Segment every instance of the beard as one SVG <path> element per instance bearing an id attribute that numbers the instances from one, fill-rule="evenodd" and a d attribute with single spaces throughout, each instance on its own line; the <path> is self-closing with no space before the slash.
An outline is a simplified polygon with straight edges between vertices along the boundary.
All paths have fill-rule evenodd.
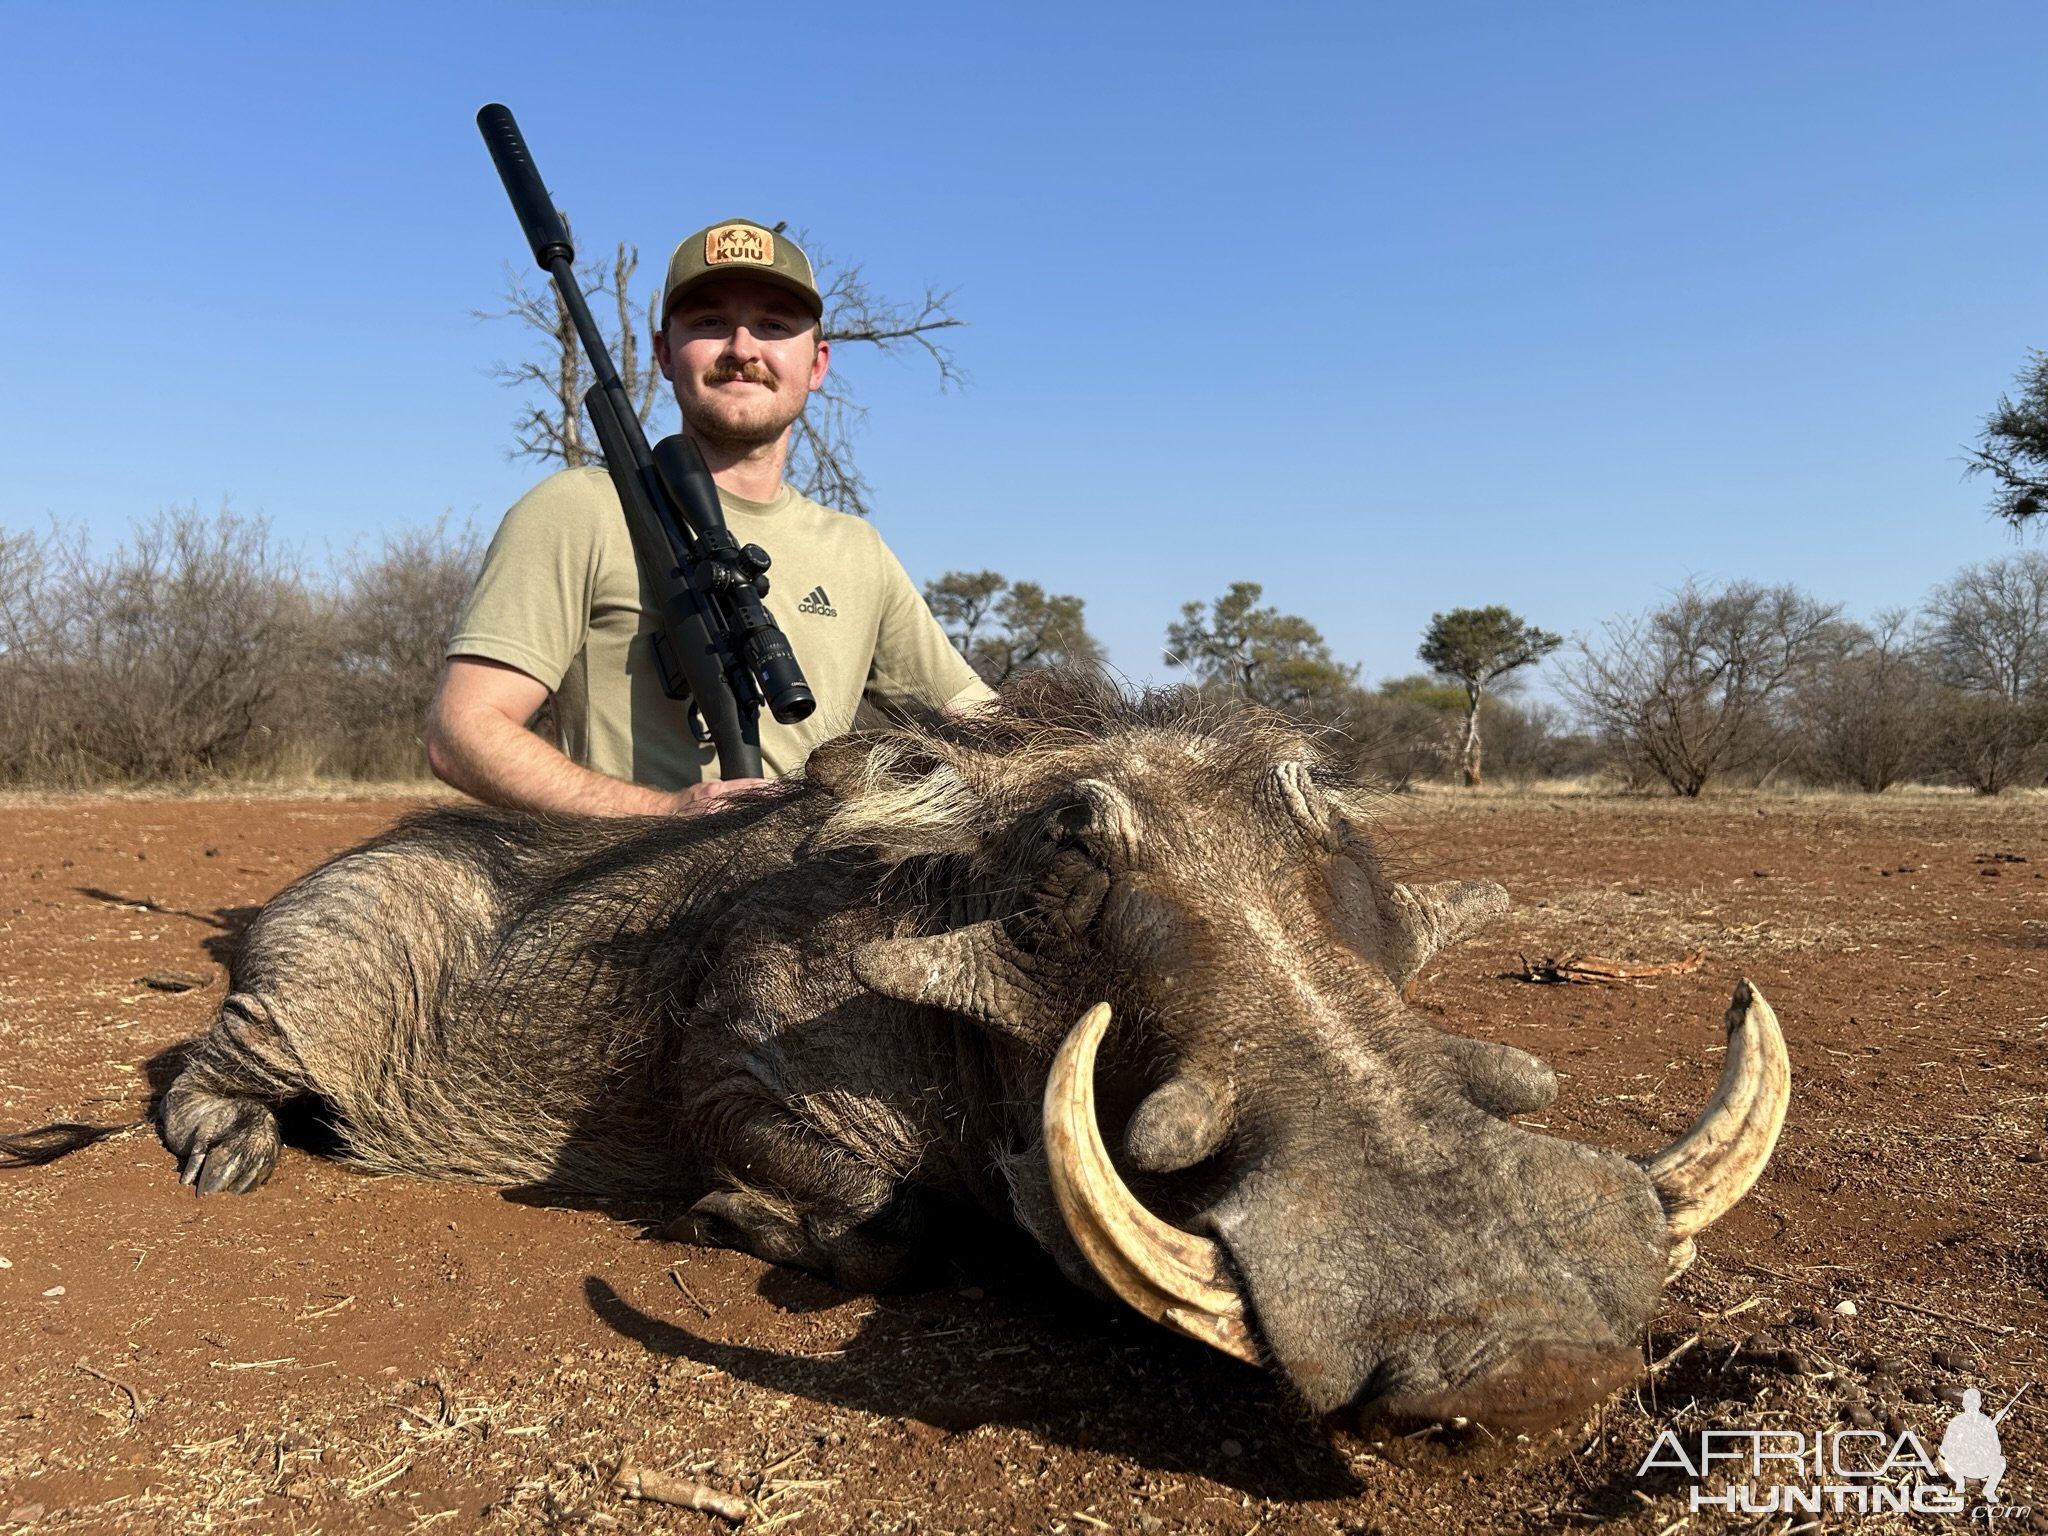
<path id="1" fill-rule="evenodd" d="M 751 362 L 739 368 L 715 368 L 704 373 L 702 380 L 709 394 L 679 401 L 686 426 L 697 439 L 730 451 L 751 450 L 778 442 L 802 412 L 807 398 L 800 392 L 791 400 L 770 372 Z M 764 386 L 769 394 L 732 398 L 715 393 L 716 386 L 738 380 Z"/>

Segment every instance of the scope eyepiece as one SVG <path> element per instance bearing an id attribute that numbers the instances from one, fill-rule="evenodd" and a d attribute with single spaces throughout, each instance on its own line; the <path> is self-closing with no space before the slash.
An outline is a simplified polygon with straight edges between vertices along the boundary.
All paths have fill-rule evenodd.
<path id="1" fill-rule="evenodd" d="M 813 694 L 805 683 L 800 681 L 784 687 L 780 692 L 770 692 L 765 688 L 772 716 L 781 724 L 795 724 L 807 719 L 815 712 L 816 704 Z"/>
<path id="2" fill-rule="evenodd" d="M 748 638 L 747 647 L 753 677 L 774 718 L 782 724 L 795 724 L 809 717 L 816 709 L 815 698 L 785 637 L 779 630 L 757 631 Z"/>

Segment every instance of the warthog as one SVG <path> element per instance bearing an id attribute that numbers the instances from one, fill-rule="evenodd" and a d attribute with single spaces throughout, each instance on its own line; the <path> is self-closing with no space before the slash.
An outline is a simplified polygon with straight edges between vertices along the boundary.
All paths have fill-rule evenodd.
<path id="1" fill-rule="evenodd" d="M 813 1270 L 855 1289 L 891 1286 L 949 1240 L 944 1213 L 964 1197 L 1025 1227 L 1075 1280 L 1231 1354 L 1278 1370 L 1312 1410 L 1525 1423 L 1555 1418 L 1610 1391 L 1636 1368 L 1640 1333 L 1697 1232 L 1739 1200 L 1763 1169 L 1786 1108 L 1787 1059 L 1769 1007 L 1747 984 L 1736 991 L 1721 1089 L 1695 1128 L 1669 1148 L 1637 1161 L 1515 1124 L 1555 1094 L 1550 1069 L 1522 1051 L 1438 1031 L 1404 1006 L 1402 990 L 1434 952 L 1506 907 L 1490 882 L 1403 886 L 1382 873 L 1367 792 L 1328 768 L 1311 738 L 1281 722 L 1068 678 L 1015 687 L 996 718 L 848 735 L 820 748 L 802 777 L 705 819 L 555 820 L 474 807 L 427 811 L 333 860 L 276 896 L 250 926 L 212 1031 L 193 1044 L 157 1111 L 163 1139 L 199 1192 L 254 1190 L 277 1164 L 280 1105 L 313 1096 L 331 1105 L 346 1156 L 374 1170 L 674 1199 L 680 1235 Z"/>

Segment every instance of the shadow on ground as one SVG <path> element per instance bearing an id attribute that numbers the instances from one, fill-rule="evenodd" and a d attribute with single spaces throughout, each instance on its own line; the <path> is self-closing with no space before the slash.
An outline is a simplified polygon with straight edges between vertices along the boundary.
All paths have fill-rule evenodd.
<path id="1" fill-rule="evenodd" d="M 1098 1451 L 1152 1470 L 1199 1475 L 1259 1498 L 1302 1500 L 1346 1497 L 1360 1487 L 1324 1429 L 1282 1398 L 1270 1378 L 1162 1333 L 1136 1340 L 1125 1322 L 1092 1305 L 1035 1305 L 1028 1293 L 972 1302 L 956 1292 L 920 1297 L 880 1297 L 852 1337 L 826 1356 L 796 1355 L 715 1340 L 634 1306 L 598 1276 L 584 1280 L 585 1298 L 600 1321 L 653 1353 L 693 1361 L 767 1389 L 957 1434 L 988 1424 L 1022 1428 L 1050 1442 Z"/>

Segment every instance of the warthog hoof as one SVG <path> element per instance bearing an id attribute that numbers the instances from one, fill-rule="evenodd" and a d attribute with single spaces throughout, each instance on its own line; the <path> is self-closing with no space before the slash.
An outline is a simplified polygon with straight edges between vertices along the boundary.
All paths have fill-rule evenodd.
<path id="1" fill-rule="evenodd" d="M 162 1133 L 166 1147 L 181 1160 L 181 1183 L 193 1186 L 200 1195 L 222 1192 L 246 1194 L 268 1180 L 278 1161 L 281 1139 L 276 1116 L 268 1105 L 253 1099 L 223 1097 L 185 1086 L 181 1081 L 167 1093 L 162 1116 Z"/>

